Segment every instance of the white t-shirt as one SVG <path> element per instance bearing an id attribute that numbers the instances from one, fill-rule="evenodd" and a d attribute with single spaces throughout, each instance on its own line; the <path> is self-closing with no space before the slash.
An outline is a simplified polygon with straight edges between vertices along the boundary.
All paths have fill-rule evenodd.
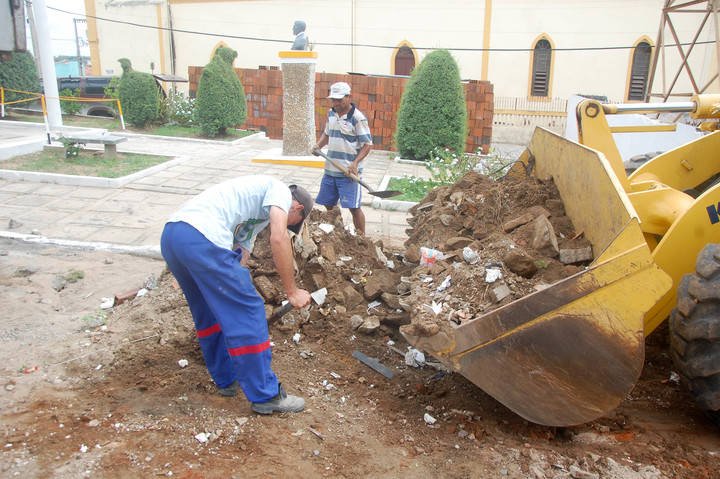
<path id="1" fill-rule="evenodd" d="M 292 204 L 292 198 L 290 190 L 284 183 L 270 176 L 257 175 L 238 177 L 216 185 L 206 190 L 187 202 L 169 218 L 167 222 L 184 222 L 190 224 L 214 244 L 223 248 L 232 249 L 235 242 L 250 251 L 253 238 L 269 224 L 270 206 L 277 206 L 288 213 Z"/>

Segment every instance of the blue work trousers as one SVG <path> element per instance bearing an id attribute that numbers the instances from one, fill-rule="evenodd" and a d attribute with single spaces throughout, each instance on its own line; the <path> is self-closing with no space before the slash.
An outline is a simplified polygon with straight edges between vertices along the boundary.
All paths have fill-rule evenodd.
<path id="1" fill-rule="evenodd" d="M 172 222 L 165 225 L 161 238 L 161 253 L 184 293 L 194 321 L 199 342 L 207 368 L 216 384 L 221 388 L 226 388 L 236 379 L 248 400 L 252 402 L 267 402 L 278 394 L 278 378 L 271 369 L 271 350 L 263 300 L 256 291 L 250 277 L 249 270 L 239 263 L 240 254 L 218 246 L 208 240 L 196 229 L 184 222 Z"/>

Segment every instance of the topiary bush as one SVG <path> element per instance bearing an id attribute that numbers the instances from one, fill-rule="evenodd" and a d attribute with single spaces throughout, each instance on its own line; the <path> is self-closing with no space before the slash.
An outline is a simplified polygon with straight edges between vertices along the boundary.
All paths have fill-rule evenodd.
<path id="1" fill-rule="evenodd" d="M 406 85 L 399 108 L 395 139 L 396 149 L 403 158 L 428 159 L 436 147 L 447 148 L 461 153 L 464 152 L 467 133 L 467 112 L 464 92 L 457 63 L 448 51 L 440 49 L 430 52 L 411 73 Z"/>
<path id="2" fill-rule="evenodd" d="M 195 119 L 203 134 L 209 137 L 214 137 L 225 132 L 229 128 L 241 125 L 245 122 L 247 115 L 247 108 L 244 90 L 240 81 L 231 64 L 237 56 L 237 51 L 220 45 L 211 61 L 204 67 L 198 83 L 195 105 Z"/>
<path id="3" fill-rule="evenodd" d="M 40 93 L 42 91 L 41 84 L 35 62 L 32 56 L 28 53 L 13 53 L 11 59 L 6 61 L 0 61 L 0 85 L 6 89 L 10 89 L 23 91 Z M 27 94 L 13 92 L 5 90 L 5 102 L 21 100 L 31 96 Z M 15 106 L 26 106 L 22 102 Z"/>
<path id="4" fill-rule="evenodd" d="M 159 106 L 161 100 L 159 91 L 155 80 L 150 74 L 133 70 L 131 66 L 131 62 L 126 57 L 118 60 L 122 66 L 123 72 L 120 79 L 118 90 L 118 96 L 124 117 L 128 123 L 140 128 L 144 127 L 146 124 L 151 123 L 157 118 Z"/>

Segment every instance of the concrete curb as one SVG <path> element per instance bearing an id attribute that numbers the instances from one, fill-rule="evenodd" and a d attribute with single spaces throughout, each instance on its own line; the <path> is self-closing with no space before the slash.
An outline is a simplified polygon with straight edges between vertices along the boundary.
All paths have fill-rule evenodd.
<path id="1" fill-rule="evenodd" d="M 95 251 L 104 251 L 113 253 L 133 255 L 143 257 L 147 257 L 158 260 L 163 260 L 159 245 L 136 246 L 118 245 L 108 243 L 94 242 L 81 242 L 77 241 L 53 239 L 37 235 L 22 234 L 5 231 L 0 231 L 0 238 L 4 238 L 38 244 L 62 247 L 66 248 Z"/>

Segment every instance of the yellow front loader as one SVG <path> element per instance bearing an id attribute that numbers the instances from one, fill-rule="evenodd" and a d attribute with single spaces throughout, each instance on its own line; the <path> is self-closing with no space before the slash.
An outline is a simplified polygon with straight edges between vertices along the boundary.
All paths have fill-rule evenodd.
<path id="1" fill-rule="evenodd" d="M 678 371 L 700 406 L 718 421 L 720 406 L 720 245 L 720 187 L 715 182 L 720 172 L 720 132 L 715 132 L 652 159 L 628 177 L 605 114 L 673 111 L 690 113 L 693 118 L 720 118 L 719 94 L 678 104 L 603 105 L 593 100 L 582 101 L 577 108 L 579 142 L 570 141 L 539 127 L 512 173 L 552 177 L 577 231 L 582 231 L 592 244 L 595 260 L 584 271 L 455 328 L 451 337 L 443 333 L 424 338 L 403 334 L 410 343 L 427 351 L 448 367 L 460 373 L 515 412 L 533 422 L 555 427 L 586 423 L 614 409 L 633 388 L 644 364 L 644 338 L 671 314 L 672 352 Z M 709 122 L 702 127 L 711 131 L 718 122 Z"/>

